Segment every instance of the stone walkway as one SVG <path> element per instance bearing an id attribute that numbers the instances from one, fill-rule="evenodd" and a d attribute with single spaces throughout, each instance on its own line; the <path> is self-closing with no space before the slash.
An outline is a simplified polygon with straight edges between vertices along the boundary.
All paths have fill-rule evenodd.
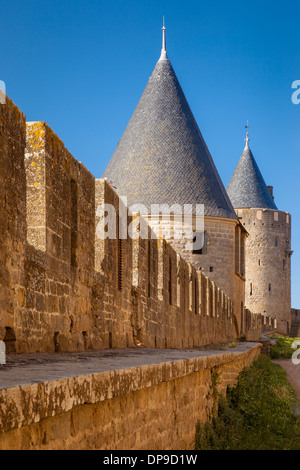
<path id="1" fill-rule="evenodd" d="M 70 353 L 10 354 L 7 357 L 7 361 L 6 365 L 0 365 L 0 389 L 4 389 L 21 385 L 52 381 L 63 378 L 74 377 L 96 373 L 125 369 L 155 364 L 159 364 L 203 357 L 215 356 L 220 354 L 229 353 L 240 353 L 248 350 L 258 343 L 244 342 L 233 348 L 219 347 L 219 349 L 211 349 L 205 348 L 197 350 L 155 349 L 138 348 L 122 349 L 111 349 Z"/>

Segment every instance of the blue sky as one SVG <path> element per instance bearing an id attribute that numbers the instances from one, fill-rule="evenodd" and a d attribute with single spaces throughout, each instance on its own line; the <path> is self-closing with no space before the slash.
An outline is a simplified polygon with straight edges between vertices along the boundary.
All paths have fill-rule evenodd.
<path id="1" fill-rule="evenodd" d="M 299 31 L 300 3 L 292 0 L 288 2 L 263 0 L 247 2 L 235 1 L 152 1 L 38 0 L 2 0 L 0 20 L 1 41 L 0 58 L 0 79 L 6 83 L 8 95 L 26 115 L 28 120 L 42 120 L 47 122 L 64 142 L 67 148 L 97 177 L 101 176 L 130 118 L 160 55 L 162 18 L 165 14 L 168 55 L 225 186 L 227 185 L 244 147 L 245 125 L 249 120 L 250 146 L 267 184 L 274 186 L 275 201 L 279 209 L 292 213 L 292 305 L 300 309 L 300 237 L 300 213 L 298 192 L 300 171 L 299 154 L 300 105 L 294 105 L 291 100 L 293 80 L 300 80 L 299 59 Z"/>

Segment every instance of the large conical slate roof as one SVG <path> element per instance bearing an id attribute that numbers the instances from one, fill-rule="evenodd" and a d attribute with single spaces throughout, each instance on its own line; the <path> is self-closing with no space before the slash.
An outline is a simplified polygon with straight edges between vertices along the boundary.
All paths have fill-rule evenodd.
<path id="1" fill-rule="evenodd" d="M 261 173 L 250 149 L 248 142 L 248 133 L 247 135 L 247 143 L 235 170 L 227 187 L 227 192 L 234 208 L 256 208 L 277 209 L 276 205 L 268 189 Z"/>
<path id="2" fill-rule="evenodd" d="M 129 205 L 136 203 L 144 204 L 150 213 L 150 204 L 204 204 L 205 215 L 222 217 L 237 218 L 234 210 L 195 120 L 174 71 L 170 62 L 166 56 L 166 51 L 162 52 L 161 58 L 157 63 L 140 100 L 116 149 L 107 167 L 103 176 L 112 181 L 116 187 L 119 194 L 127 196 Z"/>

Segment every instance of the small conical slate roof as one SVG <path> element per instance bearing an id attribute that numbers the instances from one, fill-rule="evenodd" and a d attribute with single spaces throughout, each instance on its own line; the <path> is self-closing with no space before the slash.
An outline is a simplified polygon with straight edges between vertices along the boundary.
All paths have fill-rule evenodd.
<path id="1" fill-rule="evenodd" d="M 268 189 L 261 173 L 250 149 L 248 142 L 248 134 L 247 132 L 246 145 L 235 170 L 227 187 L 227 192 L 234 208 L 254 208 L 277 209 L 276 205 Z"/>
<path id="2" fill-rule="evenodd" d="M 194 204 L 204 204 L 205 215 L 222 217 L 237 218 L 234 210 L 195 120 L 167 55 L 165 45 L 165 31 L 163 27 L 163 47 L 160 59 L 157 63 L 141 98 L 119 143 L 107 167 L 103 176 L 112 181 L 116 187 L 119 194 L 128 198 L 128 205 L 136 203 L 144 204 L 150 212 L 150 204 Z"/>

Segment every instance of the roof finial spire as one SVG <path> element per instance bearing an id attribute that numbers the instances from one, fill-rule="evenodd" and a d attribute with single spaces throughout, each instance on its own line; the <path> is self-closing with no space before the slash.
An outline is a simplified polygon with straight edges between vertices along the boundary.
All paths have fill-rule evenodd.
<path id="1" fill-rule="evenodd" d="M 169 60 L 167 59 L 166 42 L 166 31 L 164 17 L 163 18 L 162 36 L 162 46 L 161 55 L 159 60 Z"/>
<path id="2" fill-rule="evenodd" d="M 249 126 L 248 125 L 248 119 L 247 121 L 247 125 L 245 126 L 246 130 L 247 128 L 246 139 L 244 139 L 246 142 L 246 147 L 250 146 L 248 144 L 249 140 L 250 142 L 248 131 Z"/>

